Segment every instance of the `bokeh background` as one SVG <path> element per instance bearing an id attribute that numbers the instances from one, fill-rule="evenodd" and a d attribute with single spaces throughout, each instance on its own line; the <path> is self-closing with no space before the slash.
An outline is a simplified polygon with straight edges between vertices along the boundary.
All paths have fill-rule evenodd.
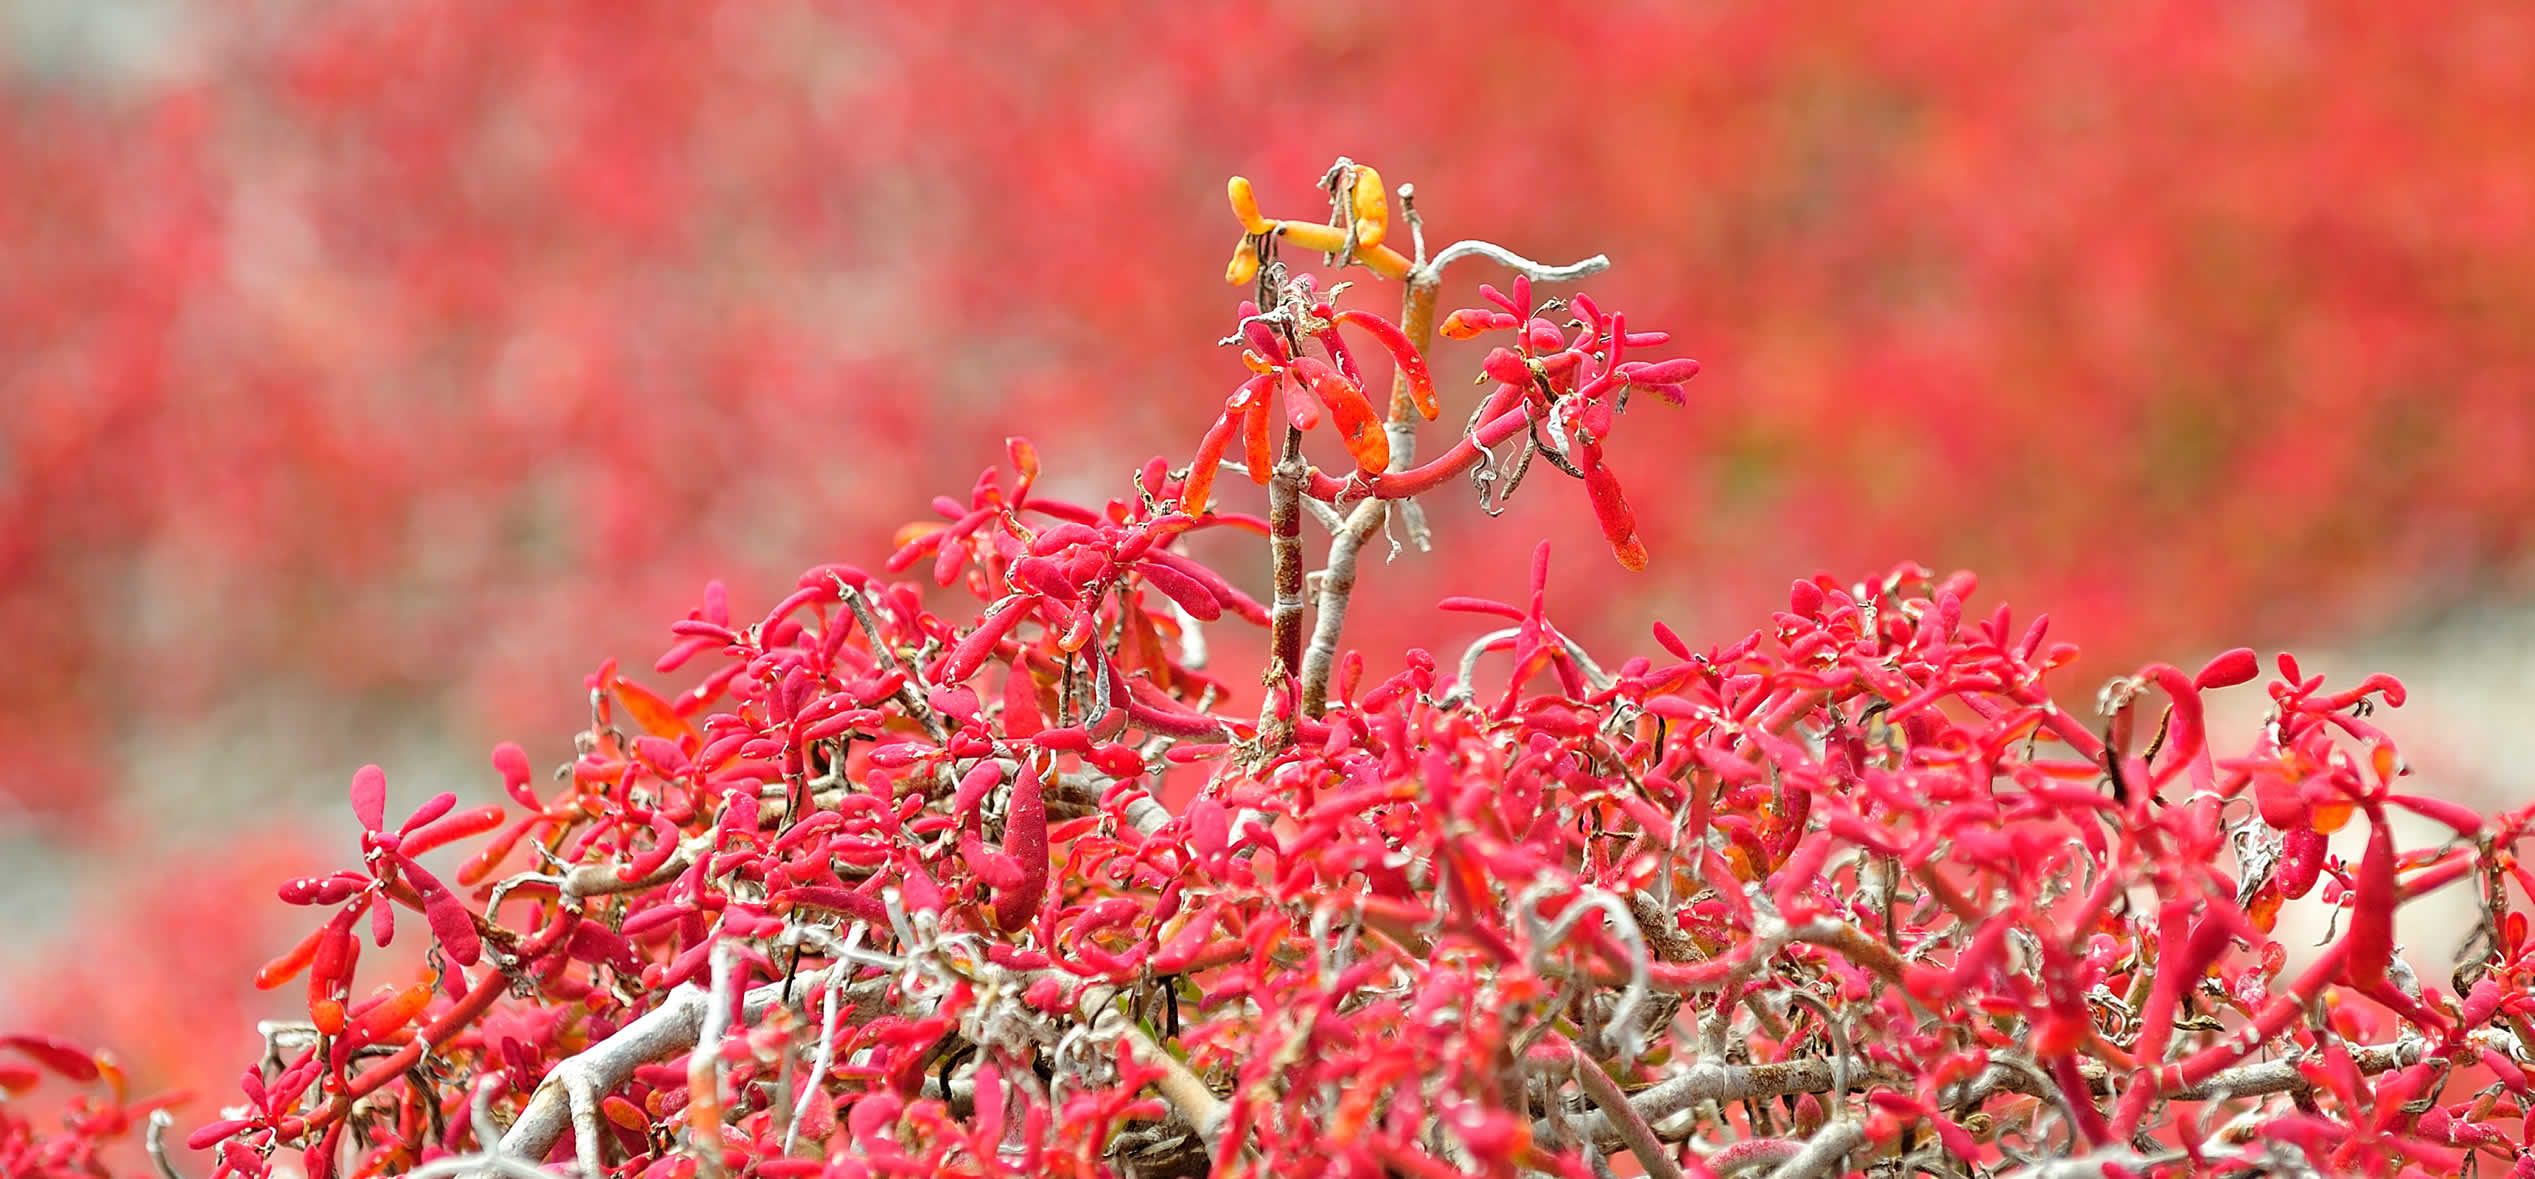
<path id="1" fill-rule="evenodd" d="M 1150 454 L 1183 458 L 1241 367 L 1213 343 L 1232 323 L 1225 175 L 1252 175 L 1272 215 L 1316 216 L 1318 176 L 1341 153 L 1417 185 L 1432 241 L 1479 235 L 1547 260 L 1608 251 L 1617 267 L 1586 288 L 1707 364 L 1687 410 L 1640 405 L 1612 449 L 1656 556 L 1649 574 L 1626 577 L 1598 546 L 1580 489 L 1543 470 L 1500 523 L 1439 496 L 1436 549 L 1370 571 L 1351 634 L 1381 665 L 1412 635 L 1439 646 L 1469 628 L 1428 609 L 1443 589 L 1510 594 L 1533 533 L 1558 534 L 1557 609 L 1596 644 L 1634 651 L 1658 616 L 1704 645 L 1748 632 L 1800 575 L 1870 575 L 1903 560 L 1981 571 L 1985 599 L 2045 609 L 2089 654 L 2070 697 L 2152 658 L 2186 664 L 2240 642 L 2409 677 L 2419 698 L 2391 723 L 2438 790 L 2488 805 L 2535 796 L 2520 709 L 2535 681 L 2535 11 L 2503 2 L 2423 12 L 2354 0 L 2094 5 L 1606 4 L 1560 11 L 1507 2 L 1006 5 L 23 0 L 0 9 L 0 890 L 0 1025 L 36 1024 L 115 1047 L 147 1087 L 194 1087 L 201 1120 L 254 1049 L 253 1019 L 287 1012 L 244 980 L 303 930 L 271 884 L 347 854 L 342 785 L 362 761 L 385 763 L 398 795 L 500 799 L 483 751 L 506 738 L 561 762 L 589 670 L 609 655 L 645 667 L 711 577 L 728 582 L 738 614 L 770 604 L 811 563 L 880 561 L 892 531 L 1031 435 L 1057 487 L 1102 496 Z M 1476 303 L 1474 265 L 1450 275 L 1445 306 Z M 1445 386 L 1475 370 L 1475 349 L 1440 360 Z M 1225 549 L 1226 569 L 1260 581 L 1260 561 Z"/>

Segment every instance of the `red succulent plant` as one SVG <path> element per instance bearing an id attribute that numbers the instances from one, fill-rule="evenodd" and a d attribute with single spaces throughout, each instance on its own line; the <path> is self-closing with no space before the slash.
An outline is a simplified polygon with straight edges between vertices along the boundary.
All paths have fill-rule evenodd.
<path id="1" fill-rule="evenodd" d="M 1482 242 L 1398 250 L 1378 176 L 1343 159 L 1329 174 L 1333 223 L 1269 222 L 1234 184 L 1244 236 L 1232 277 L 1255 285 L 1234 333 L 1252 370 L 1182 470 L 1158 458 L 1103 502 L 1047 495 L 1029 444 L 903 537 L 881 573 L 827 564 L 753 620 L 711 585 L 655 666 L 695 686 L 664 695 L 602 665 L 574 760 L 544 789 L 515 745 L 492 756 L 521 820 L 441 794 L 390 830 L 379 769 L 353 776 L 361 867 L 285 883 L 282 900 L 335 909 L 260 981 L 310 974 L 308 1019 L 272 1022 L 236 1105 L 191 1134 L 225 1176 L 538 1173 L 558 1164 L 614 1176 L 1144 1175 L 1597 1175 L 1623 1152 L 1649 1175 L 2451 1173 L 2527 1158 L 2526 924 L 2511 890 L 2530 813 L 2483 816 L 2393 787 L 2406 765 L 2371 711 L 2404 702 L 2387 677 L 2331 693 L 2282 656 L 2272 719 L 2222 756 L 2204 701 L 2260 678 L 2253 651 L 2231 650 L 2192 674 L 2157 664 L 2104 690 L 2094 720 L 2054 699 L 2077 652 L 2042 619 L 1967 612 L 1977 581 L 1905 564 L 1868 580 L 1800 579 L 1763 627 L 1702 649 L 1655 622 L 1650 650 L 1596 654 L 1550 615 L 1545 541 L 1521 605 L 1464 593 L 1440 605 L 1505 623 L 1444 657 L 1412 648 L 1378 681 L 1340 642 L 1364 544 L 1460 474 L 1501 503 L 1535 455 L 1584 482 L 1607 544 L 1629 569 L 1650 560 L 1608 466 L 1616 414 L 1633 391 L 1676 400 L 1695 363 L 1634 356 L 1664 341 L 1583 295 L 1537 296 L 1596 267 L 1545 267 Z M 2436 889 L 2478 885 L 2481 926 L 2445 989 L 2396 952 L 2405 907 Z M 1417 431 L 1439 415 L 1432 341 L 1498 333 L 1468 425 L 1421 465 Z M 1336 305 L 1341 292 L 1281 264 L 1280 240 L 1403 283 L 1399 321 Z M 95 1121 L 37 1140 L 0 1108 L 0 1146 L 67 1172 L 135 1111 L 117 1100 Z M 433 945 L 416 979 L 362 979 L 359 917 L 385 946 L 399 906 L 423 915 Z M 2295 964 L 2274 920 L 2324 878 L 2350 912 L 2323 950 Z M 1265 538 L 1271 593 L 1255 596 L 1183 545 L 1211 531 Z M 1435 320 L 1442 268 L 1468 258 L 1512 267 L 1512 289 Z M 1210 675 L 1207 626 L 1267 628 L 1260 678 Z M 1237 434 L 1265 514 L 1219 510 L 1213 481 Z M 1337 329 L 1352 325 L 1393 355 L 1392 397 L 1377 401 Z M 433 845 L 483 838 L 453 890 L 413 860 Z M 1314 469 L 1301 445 L 1325 412 L 1351 460 L 1342 475 Z M 2339 863 L 2317 839 L 2358 814 L 2370 823 L 2364 855 Z M 2444 823 L 2439 842 L 2398 847 L 2388 807 Z M 78 1081 L 83 1058 L 46 1040 L 10 1041 Z M 1306 517 L 1330 534 L 1316 577 L 1305 570 Z M 930 558 L 931 586 L 885 579 Z"/>

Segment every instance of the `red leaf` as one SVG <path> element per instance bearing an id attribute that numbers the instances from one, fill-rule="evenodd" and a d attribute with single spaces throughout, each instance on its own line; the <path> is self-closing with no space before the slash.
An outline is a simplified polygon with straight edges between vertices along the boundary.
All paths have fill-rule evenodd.
<path id="1" fill-rule="evenodd" d="M 1007 930 L 1019 928 L 1035 915 L 1044 896 L 1050 868 L 1046 810 L 1038 768 L 1025 762 L 1013 787 L 1008 806 L 1003 851 L 1019 862 L 1024 877 L 1017 888 L 997 890 L 993 908 L 998 925 Z"/>
<path id="2" fill-rule="evenodd" d="M 373 764 L 363 766 L 352 778 L 349 794 L 355 815 L 367 831 L 383 830 L 386 783 L 383 768 Z"/>
<path id="3" fill-rule="evenodd" d="M 499 805 L 487 805 L 449 815 L 404 837 L 399 845 L 402 853 L 409 856 L 421 854 L 459 839 L 471 837 L 493 829 L 501 824 L 506 814 Z"/>
<path id="4" fill-rule="evenodd" d="M 988 792 L 1002 781 L 1002 771 L 993 761 L 986 761 L 973 768 L 961 778 L 956 789 L 951 814 L 955 819 L 966 820 L 970 818 Z"/>
<path id="5" fill-rule="evenodd" d="M 1165 564 L 1150 561 L 1137 567 L 1145 582 L 1178 604 L 1192 616 L 1202 621 L 1215 621 L 1222 616 L 1222 604 L 1203 583 Z"/>
<path id="6" fill-rule="evenodd" d="M 409 834 L 446 814 L 455 807 L 457 796 L 452 792 L 443 792 L 430 799 L 409 816 L 399 829 L 400 835 Z"/>
<path id="7" fill-rule="evenodd" d="M 1013 596 L 988 613 L 968 634 L 963 636 L 932 669 L 934 681 L 941 685 L 957 684 L 969 678 L 992 655 L 999 643 L 1033 611 L 1041 599 L 1035 595 L 1025 593 Z"/>
<path id="8" fill-rule="evenodd" d="M 1520 610 L 1508 604 L 1491 599 L 1456 595 L 1438 600 L 1437 608 L 1446 611 L 1489 614 L 1503 617 L 1518 622 L 1524 620 L 1525 616 Z"/>
<path id="9" fill-rule="evenodd" d="M 1024 660 L 1016 659 L 1010 667 L 1004 686 L 1004 722 L 1007 735 L 1014 740 L 1026 740 L 1045 728 L 1044 714 L 1039 703 L 1039 686 Z"/>
<path id="10" fill-rule="evenodd" d="M 2449 827 L 2461 838 L 2470 840 L 2479 838 L 2484 824 L 2482 816 L 2469 807 L 2445 800 L 2406 794 L 2391 794 L 2386 797 L 2387 802 Z"/>
<path id="11" fill-rule="evenodd" d="M 1256 625 L 1265 626 L 1270 621 L 1265 607 L 1236 588 L 1218 572 L 1182 554 L 1156 549 L 1144 554 L 1142 567 L 1165 566 L 1198 582 L 1220 603 L 1224 610 Z"/>
<path id="12" fill-rule="evenodd" d="M 540 809 L 541 804 L 529 787 L 533 777 L 533 771 L 525 753 L 517 743 L 505 742 L 496 746 L 492 752 L 492 763 L 503 779 L 506 792 L 524 806 Z"/>
<path id="13" fill-rule="evenodd" d="M 14 1048 L 31 1057 L 60 1075 L 79 1082 L 94 1082 L 100 1076 L 97 1064 L 89 1054 L 70 1043 L 55 1037 L 30 1034 L 0 1035 L 0 1047 Z"/>
<path id="14" fill-rule="evenodd" d="M 962 827 L 958 840 L 958 849 L 963 860 L 976 878 L 991 888 L 999 890 L 1021 888 L 1025 882 L 1026 871 L 1012 856 L 987 849 L 975 825 Z"/>
<path id="15" fill-rule="evenodd" d="M 442 883 L 410 859 L 399 855 L 399 869 L 413 885 L 421 900 L 425 917 L 445 954 L 462 966 L 474 966 L 481 957 L 481 941 L 470 912 Z"/>
<path id="16" fill-rule="evenodd" d="M 186 1148 L 198 1151 L 207 1149 L 252 1124 L 248 1119 L 222 1119 L 208 1124 L 193 1131 L 186 1139 Z"/>
<path id="17" fill-rule="evenodd" d="M 1222 913 L 1222 901 L 1211 901 L 1190 916 L 1186 923 L 1167 940 L 1158 947 L 1151 961 L 1155 971 L 1169 973 L 1184 969 L 1208 943 L 1216 928 Z"/>
<path id="18" fill-rule="evenodd" d="M 2382 814 L 2371 810 L 2369 837 L 2354 877 L 2351 922 L 2347 936 L 2347 970 L 2354 984 L 2365 990 L 2384 983 L 2391 962 L 2393 942 L 2393 921 L 2397 900 L 2397 857 L 2391 829 Z"/>
<path id="19" fill-rule="evenodd" d="M 887 910 L 881 898 L 846 888 L 814 885 L 793 887 L 776 894 L 771 899 L 778 909 L 806 906 L 834 911 L 877 924 L 887 921 Z"/>
<path id="20" fill-rule="evenodd" d="M 2327 838 L 2308 824 L 2289 828 L 2284 834 L 2284 851 L 2272 879 L 2283 896 L 2289 899 L 2302 898 L 2313 887 L 2320 875 L 2326 854 Z"/>
<path id="21" fill-rule="evenodd" d="M 1642 571 L 1648 563 L 1648 552 L 1636 533 L 1634 516 L 1615 477 L 1606 466 L 1596 462 L 1584 469 L 1584 481 L 1598 522 L 1618 562 L 1631 571 Z"/>
<path id="22" fill-rule="evenodd" d="M 570 937 L 568 954 L 573 959 L 596 964 L 606 964 L 623 973 L 632 973 L 639 965 L 630 941 L 623 935 L 609 929 L 601 922 L 586 920 L 576 924 Z"/>
<path id="23" fill-rule="evenodd" d="M 326 1035 L 339 1035 L 345 1025 L 343 1002 L 349 993 L 349 985 L 359 959 L 359 941 L 351 934 L 351 922 L 362 912 L 363 904 L 357 901 L 335 913 L 319 931 L 311 961 L 308 988 L 308 1005 L 312 1022 Z"/>
<path id="24" fill-rule="evenodd" d="M 2255 652 L 2250 648 L 2235 648 L 2213 659 L 2195 676 L 2194 687 L 2200 689 L 2231 687 L 2253 680 L 2260 673 Z"/>
<path id="25" fill-rule="evenodd" d="M 1341 323 L 1351 323 L 1369 332 L 1392 354 L 1406 383 L 1413 404 L 1424 419 L 1431 421 L 1439 416 L 1439 408 L 1428 367 L 1405 333 L 1385 319 L 1363 309 L 1348 309 L 1339 313 L 1335 320 Z"/>

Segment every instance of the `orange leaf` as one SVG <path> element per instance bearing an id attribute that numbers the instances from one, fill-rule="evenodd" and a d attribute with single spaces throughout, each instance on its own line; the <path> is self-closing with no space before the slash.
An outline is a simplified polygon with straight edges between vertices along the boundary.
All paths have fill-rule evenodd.
<path id="1" fill-rule="evenodd" d="M 692 726 L 667 700 L 622 675 L 611 678 L 610 687 L 620 705 L 635 722 L 649 734 L 679 741 L 683 752 L 691 755 L 701 747 L 700 738 Z"/>
<path id="2" fill-rule="evenodd" d="M 892 549 L 902 549 L 920 539 L 946 529 L 947 525 L 941 522 L 916 521 L 901 526 L 893 536 Z"/>
<path id="3" fill-rule="evenodd" d="M 621 1128 L 639 1133 L 645 1131 L 650 1123 L 643 1112 L 622 1096 L 611 1095 L 601 1103 L 601 1107 L 608 1120 Z"/>
<path id="4" fill-rule="evenodd" d="M 2267 884 L 2256 893 L 2248 910 L 2248 915 L 2257 929 L 2266 934 L 2271 933 L 2276 924 L 2277 916 L 2283 904 L 2283 896 L 2276 886 Z"/>
<path id="5" fill-rule="evenodd" d="M 1244 177 L 1235 175 L 1228 180 L 1227 193 L 1232 208 L 1247 234 L 1256 235 L 1267 233 L 1274 225 L 1260 213 L 1251 181 Z"/>
<path id="6" fill-rule="evenodd" d="M 1380 245 L 1387 232 L 1387 196 L 1379 173 L 1372 167 L 1359 165 L 1356 169 L 1350 199 L 1354 227 L 1360 248 L 1367 249 Z"/>
<path id="7" fill-rule="evenodd" d="M 291 950 L 264 965 L 255 976 L 255 983 L 258 989 L 265 990 L 275 989 L 298 975 L 311 961 L 324 930 L 323 925 Z"/>
<path id="8" fill-rule="evenodd" d="M 1021 480 L 1014 498 L 1025 498 L 1027 489 L 1038 477 L 1041 469 L 1039 456 L 1034 446 L 1027 438 L 1012 435 L 1006 439 L 1008 455 Z"/>
<path id="9" fill-rule="evenodd" d="M 1340 227 L 1310 222 L 1287 220 L 1276 223 L 1276 228 L 1284 238 L 1298 248 L 1324 254 L 1335 254 L 1345 247 L 1346 233 Z"/>
<path id="10" fill-rule="evenodd" d="M 1225 277 L 1227 285 L 1237 286 L 1251 282 L 1255 279 L 1261 263 L 1253 238 L 1245 236 L 1240 241 L 1232 258 L 1226 268 Z"/>
<path id="11" fill-rule="evenodd" d="M 1199 515 L 1205 513 L 1217 469 L 1236 427 L 1235 415 L 1238 411 L 1228 407 L 1202 437 L 1189 469 L 1181 497 L 1181 510 L 1191 515 Z"/>

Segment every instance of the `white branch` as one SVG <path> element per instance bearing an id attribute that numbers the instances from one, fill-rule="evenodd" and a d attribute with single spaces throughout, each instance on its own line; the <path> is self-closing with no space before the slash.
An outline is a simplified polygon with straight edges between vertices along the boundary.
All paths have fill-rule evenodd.
<path id="1" fill-rule="evenodd" d="M 1560 282 L 1573 280 L 1601 272 L 1611 266 L 1608 256 L 1598 254 L 1565 266 L 1552 266 L 1525 258 L 1495 244 L 1478 240 L 1462 240 L 1447 246 L 1435 256 L 1428 269 L 1436 271 L 1463 257 L 1484 257 L 1497 264 L 1538 281 Z"/>
<path id="2" fill-rule="evenodd" d="M 709 991 L 688 982 L 674 989 L 663 1003 L 606 1039 L 555 1065 L 500 1143 L 500 1154 L 542 1160 L 568 1127 L 576 1130 L 582 1165 L 593 1168 L 597 1162 L 597 1101 L 627 1080 L 639 1065 L 666 1058 L 693 1045 L 704 1029 L 711 1001 Z M 794 980 L 768 983 L 749 990 L 742 1000 L 743 1017 L 755 1020 L 774 1007 L 785 1006 L 787 986 L 805 993 L 843 972 L 845 968 L 831 967 L 805 973 Z M 876 985 L 869 996 L 876 1000 L 882 990 Z"/>

